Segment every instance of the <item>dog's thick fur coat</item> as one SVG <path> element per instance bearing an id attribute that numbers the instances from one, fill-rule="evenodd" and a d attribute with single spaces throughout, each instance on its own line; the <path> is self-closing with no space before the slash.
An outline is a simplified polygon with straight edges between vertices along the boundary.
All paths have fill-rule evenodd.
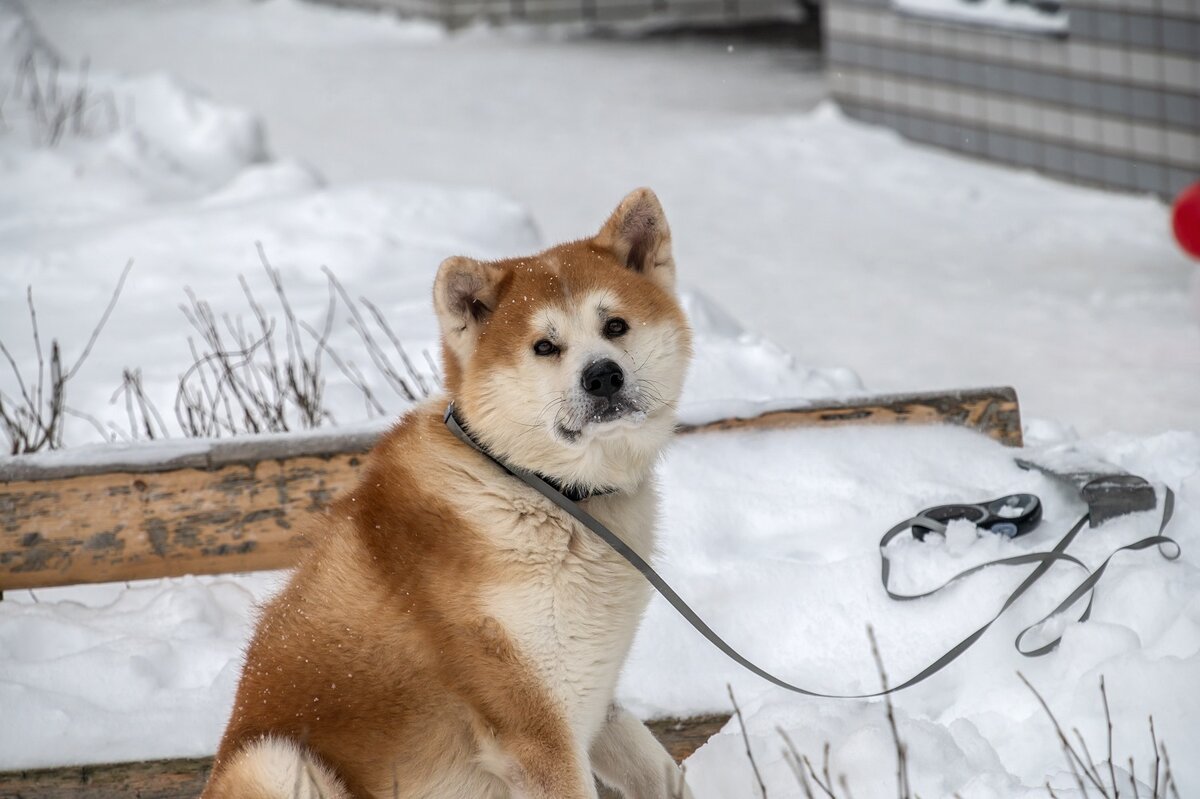
<path id="1" fill-rule="evenodd" d="M 652 553 L 657 501 L 652 468 L 675 425 L 675 410 L 690 352 L 690 332 L 676 299 L 669 227 L 654 194 L 644 188 L 627 196 L 597 236 L 524 258 L 488 263 L 453 257 L 440 266 L 433 299 L 442 328 L 445 393 L 410 411 L 372 451 L 359 484 L 310 525 L 314 545 L 282 592 L 265 608 L 248 651 L 236 699 L 205 796 L 209 799 L 232 797 L 446 797 L 583 799 L 596 796 L 593 774 L 628 797 L 660 799 L 676 795 L 677 768 L 642 723 L 612 702 L 616 681 L 650 592 L 640 575 L 608 546 L 552 504 L 450 434 L 441 421 L 446 402 L 452 399 L 472 434 L 498 458 L 574 486 L 616 490 L 585 501 L 585 508 L 646 557 Z"/>

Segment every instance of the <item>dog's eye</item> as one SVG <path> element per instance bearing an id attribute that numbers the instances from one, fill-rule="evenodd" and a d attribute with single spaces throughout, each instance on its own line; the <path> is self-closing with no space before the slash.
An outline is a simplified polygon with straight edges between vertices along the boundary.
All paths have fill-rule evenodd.
<path id="1" fill-rule="evenodd" d="M 616 338 L 622 336 L 628 331 L 629 327 L 625 320 L 618 318 L 612 318 L 607 321 L 605 325 L 604 332 L 605 336 L 609 338 Z"/>
<path id="2" fill-rule="evenodd" d="M 535 354 L 539 356 L 549 356 L 559 352 L 559 348 L 554 343 L 547 339 L 543 339 L 536 342 L 533 347 Z"/>

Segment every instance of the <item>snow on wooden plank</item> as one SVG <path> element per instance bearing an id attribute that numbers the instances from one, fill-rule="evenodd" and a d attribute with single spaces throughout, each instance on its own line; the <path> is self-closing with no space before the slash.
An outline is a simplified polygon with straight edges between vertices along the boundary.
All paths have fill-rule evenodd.
<path id="1" fill-rule="evenodd" d="M 333 496 L 353 484 L 371 445 L 382 430 L 377 427 L 343 431 L 251 437 L 229 441 L 151 442 L 135 446 L 16 457 L 0 461 L 0 590 L 284 568 L 292 565 L 305 546 L 302 520 L 326 507 Z M 728 418 L 680 428 L 680 433 L 858 424 L 952 424 L 975 429 L 1010 447 L 1022 445 L 1018 397 L 1010 387 L 975 390 L 880 396 L 770 410 L 745 418 Z"/>

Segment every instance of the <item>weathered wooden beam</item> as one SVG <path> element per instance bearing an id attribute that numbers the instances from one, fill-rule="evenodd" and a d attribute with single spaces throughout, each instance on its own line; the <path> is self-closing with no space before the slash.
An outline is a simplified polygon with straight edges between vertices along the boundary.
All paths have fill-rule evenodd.
<path id="1" fill-rule="evenodd" d="M 720 419 L 706 424 L 680 427 L 680 432 L 747 429 L 776 429 L 798 427 L 828 427 L 848 425 L 900 425 L 949 424 L 974 429 L 1008 446 L 1019 447 L 1023 444 L 1019 404 L 1015 390 L 1006 387 L 969 390 L 872 396 L 841 401 L 824 402 L 777 410 L 769 410 L 747 418 Z"/>
<path id="2" fill-rule="evenodd" d="M 326 507 L 333 495 L 353 485 L 367 451 L 381 432 L 379 428 L 359 431 L 252 437 L 227 441 L 156 442 L 74 455 L 70 452 L 0 459 L 0 590 L 284 568 L 292 565 L 306 544 L 299 531 L 303 518 Z M 868 397 L 857 400 L 819 403 L 681 427 L 681 433 L 857 424 L 952 424 L 972 428 L 1010 446 L 1021 445 L 1018 399 L 1011 388 Z"/>
<path id="3" fill-rule="evenodd" d="M 76 766 L 8 772 L 0 772 L 0 799 L 127 799 L 134 796 L 143 799 L 194 799 L 202 790 L 212 764 L 212 757 L 204 757 L 86 766 Z M 729 715 L 712 715 L 685 719 L 665 719 L 648 722 L 649 727 L 679 763 L 723 727 Z"/>

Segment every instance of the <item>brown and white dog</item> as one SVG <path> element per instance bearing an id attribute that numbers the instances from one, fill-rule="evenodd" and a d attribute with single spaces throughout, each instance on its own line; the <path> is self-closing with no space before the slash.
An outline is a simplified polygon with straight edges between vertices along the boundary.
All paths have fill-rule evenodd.
<path id="1" fill-rule="evenodd" d="M 236 700 L 204 797 L 462 797 L 562 799 L 597 797 L 593 774 L 628 797 L 658 799 L 678 795 L 679 774 L 668 754 L 640 721 L 614 703 L 614 688 L 650 592 L 642 577 L 600 539 L 447 430 L 441 417 L 449 399 L 475 438 L 499 459 L 576 488 L 611 490 L 584 501 L 584 507 L 646 557 L 653 549 L 657 501 L 653 468 L 676 423 L 675 411 L 690 354 L 690 330 L 675 296 L 675 268 L 668 225 L 655 194 L 644 188 L 627 196 L 596 236 L 527 257 L 486 263 L 456 256 L 440 264 L 433 299 L 441 327 L 446 394 L 412 410 L 375 446 L 358 485 L 310 525 L 317 542 L 284 589 L 264 610 L 248 650 Z"/>

